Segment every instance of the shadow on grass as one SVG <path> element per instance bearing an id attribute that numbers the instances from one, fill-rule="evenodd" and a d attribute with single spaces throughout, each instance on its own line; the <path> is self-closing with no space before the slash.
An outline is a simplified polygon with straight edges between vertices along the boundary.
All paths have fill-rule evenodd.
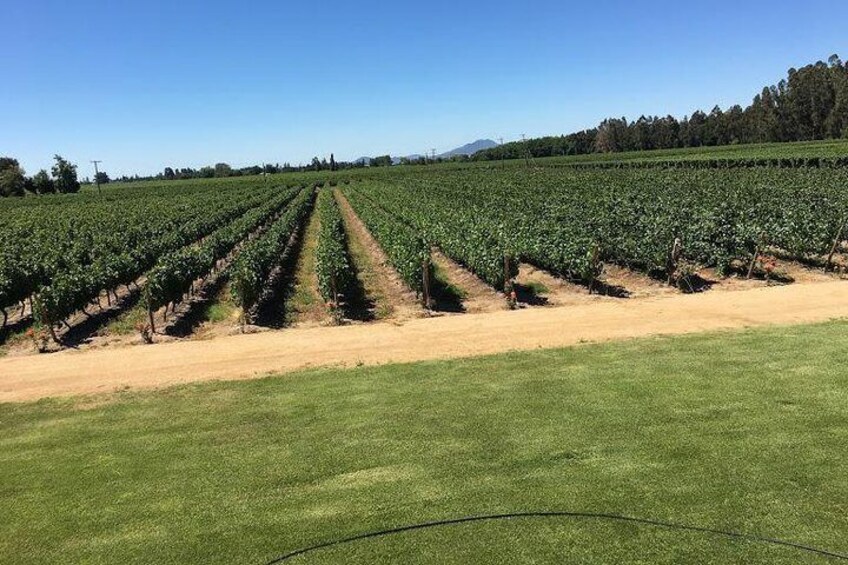
<path id="1" fill-rule="evenodd" d="M 0 329 L 0 346 L 6 345 L 9 340 L 16 336 L 24 333 L 25 331 L 33 326 L 34 322 L 33 318 L 30 316 L 19 319 L 12 323 L 8 323 L 4 328 Z"/>
<path id="2" fill-rule="evenodd" d="M 111 305 L 101 310 L 96 307 L 92 307 L 95 311 L 79 323 L 72 326 L 59 336 L 62 346 L 73 348 L 89 343 L 98 330 L 116 320 L 122 315 L 136 306 L 140 301 L 141 293 L 139 288 L 132 288 L 129 293 L 117 302 L 113 301 Z"/>
<path id="3" fill-rule="evenodd" d="M 222 275 L 206 286 L 191 299 L 185 306 L 185 311 L 175 315 L 171 324 L 166 330 L 166 334 L 176 337 L 187 337 L 193 334 L 199 326 L 210 319 L 210 310 L 218 303 L 217 299 L 226 282 L 227 277 Z"/>
<path id="4" fill-rule="evenodd" d="M 705 292 L 711 289 L 717 282 L 713 280 L 705 278 L 697 274 L 693 274 L 678 282 L 677 286 L 683 293 L 698 293 Z"/>
<path id="5" fill-rule="evenodd" d="M 547 290 L 544 285 L 534 284 L 535 283 L 524 284 L 516 283 L 514 286 L 514 290 L 516 294 L 516 300 L 520 303 L 532 306 L 544 306 L 549 305 L 549 299 L 543 295 Z"/>
<path id="6" fill-rule="evenodd" d="M 433 310 L 441 312 L 460 313 L 464 313 L 466 310 L 462 302 L 466 297 L 465 293 L 460 289 L 448 282 L 443 275 L 437 269 L 431 280 L 431 298 L 433 302 Z"/>
<path id="7" fill-rule="evenodd" d="M 351 320 L 366 322 L 376 320 L 376 302 L 371 298 L 367 294 L 361 280 L 356 276 L 352 276 L 349 288 L 345 289 L 343 294 L 344 300 L 343 305 L 344 317 Z"/>
<path id="8" fill-rule="evenodd" d="M 584 283 L 589 289 L 591 293 L 609 297 L 624 299 L 630 298 L 631 294 L 628 289 L 620 285 L 611 284 L 601 280 L 597 280 L 592 283 Z"/>
<path id="9" fill-rule="evenodd" d="M 258 307 L 254 322 L 257 326 L 275 329 L 280 329 L 290 326 L 292 317 L 288 307 L 289 302 L 296 293 L 298 282 L 296 275 L 298 259 L 303 249 L 306 220 L 304 220 L 298 231 L 296 236 L 285 252 L 279 268 L 272 273 L 268 291 L 264 299 Z"/>

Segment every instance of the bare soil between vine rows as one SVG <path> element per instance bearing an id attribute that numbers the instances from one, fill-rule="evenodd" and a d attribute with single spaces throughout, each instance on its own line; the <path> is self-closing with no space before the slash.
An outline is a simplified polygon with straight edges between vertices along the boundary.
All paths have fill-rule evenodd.
<path id="1" fill-rule="evenodd" d="M 578 344 L 647 336 L 689 333 L 765 325 L 810 323 L 848 316 L 848 282 L 836 280 L 692 295 L 669 294 L 630 300 L 612 300 L 558 307 L 526 309 L 347 326 L 292 329 L 195 341 L 191 340 L 144 346 L 107 348 L 84 351 L 69 350 L 49 355 L 0 358 L 0 402 L 30 401 L 46 397 L 116 392 L 127 389 L 145 389 L 206 380 L 244 379 L 320 366 L 352 366 L 468 357 L 517 350 L 560 347 Z"/>

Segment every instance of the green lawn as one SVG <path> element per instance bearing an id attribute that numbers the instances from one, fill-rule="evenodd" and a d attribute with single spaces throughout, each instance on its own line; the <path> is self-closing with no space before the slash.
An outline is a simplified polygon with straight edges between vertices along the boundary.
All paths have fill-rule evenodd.
<path id="1" fill-rule="evenodd" d="M 848 322 L 821 325 L 636 341 L 495 356 L 472 360 L 319 371 L 248 382 L 204 384 L 151 392 L 0 407 L 0 563 L 261 563 L 299 547 L 381 528 L 472 514 L 543 510 L 605 512 L 759 534 L 848 553 L 848 370 L 845 365 Z M 442 527 L 352 543 L 296 558 L 290 563 L 826 563 L 835 561 L 780 547 L 710 535 L 586 519 L 526 519 Z"/>

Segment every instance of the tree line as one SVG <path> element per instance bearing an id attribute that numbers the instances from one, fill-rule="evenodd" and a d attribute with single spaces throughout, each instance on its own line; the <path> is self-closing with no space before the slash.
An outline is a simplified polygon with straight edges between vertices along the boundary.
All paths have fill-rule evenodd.
<path id="1" fill-rule="evenodd" d="M 293 165 L 287 162 L 281 165 L 278 163 L 257 165 L 235 168 L 227 163 L 217 163 L 212 166 L 205 166 L 197 169 L 188 167 L 184 168 L 165 167 L 163 171 L 155 175 L 143 176 L 136 175 L 119 177 L 114 179 L 123 182 L 128 182 L 158 180 L 167 180 L 165 181 L 188 179 L 219 178 L 285 173 L 313 171 L 333 171 L 360 167 L 365 165 L 354 162 L 337 162 L 332 153 L 329 160 L 314 157 L 310 163 L 305 165 Z"/>
<path id="2" fill-rule="evenodd" d="M 608 118 L 596 127 L 567 135 L 544 137 L 509 143 L 475 153 L 473 160 L 521 159 L 529 156 L 540 157 L 757 143 L 801 141 L 848 138 L 848 64 L 833 54 L 829 59 L 788 71 L 788 76 L 775 85 L 763 88 L 746 108 L 736 104 L 724 111 L 717 105 L 708 113 L 698 110 L 680 120 L 672 116 L 642 116 L 633 122 L 625 118 Z M 31 177 L 27 177 L 17 159 L 0 156 L 0 196 L 21 196 L 25 194 L 74 193 L 80 190 L 76 166 L 56 154 L 51 171 L 41 170 Z M 329 160 L 316 157 L 307 165 L 267 164 L 235 168 L 224 162 L 199 168 L 165 168 L 160 174 L 149 176 L 123 176 L 115 180 L 127 182 L 146 180 L 169 180 L 228 177 L 278 173 L 349 169 L 367 166 L 365 161 L 337 162 L 332 154 Z M 391 166 L 394 160 L 388 155 L 368 159 L 369 166 Z M 433 160 L 422 157 L 416 160 L 401 160 L 406 164 L 430 164 Z M 95 180 L 103 184 L 110 180 L 106 173 L 100 172 Z"/>
<path id="3" fill-rule="evenodd" d="M 166 167 L 160 174 L 144 176 L 122 176 L 111 179 L 106 172 L 101 171 L 96 174 L 94 181 L 100 184 L 106 184 L 113 180 L 123 182 L 212 178 L 222 178 L 291 172 L 318 171 L 326 170 L 330 171 L 362 167 L 365 163 L 347 162 L 337 162 L 332 154 L 329 160 L 316 157 L 307 165 L 293 166 L 289 163 L 254 165 L 235 169 L 226 163 L 217 163 L 213 166 L 207 166 L 199 168 L 178 168 Z M 77 177 L 77 166 L 56 155 L 56 163 L 49 174 L 46 170 L 41 170 L 31 177 L 27 177 L 18 160 L 10 157 L 0 157 L 0 197 L 11 196 L 23 196 L 27 193 L 39 195 L 57 193 L 77 193 L 82 184 L 89 184 L 88 178 L 81 183 Z M 377 159 L 373 165 L 383 165 L 383 159 Z M 391 158 L 387 156 L 388 164 L 391 164 Z"/>
<path id="4" fill-rule="evenodd" d="M 752 143 L 785 142 L 848 138 L 848 63 L 844 63 L 838 55 L 832 55 L 826 63 L 821 61 L 796 69 L 789 69 L 787 78 L 775 85 L 764 88 L 746 108 L 736 104 L 724 111 L 717 105 L 708 113 L 698 110 L 680 120 L 672 116 L 642 116 L 633 122 L 625 118 L 608 118 L 594 128 L 566 135 L 545 137 L 507 143 L 475 154 L 474 160 L 518 159 L 530 156 L 539 157 L 725 145 Z"/>
<path id="5" fill-rule="evenodd" d="M 10 157 L 0 157 L 0 197 L 23 196 L 27 193 L 38 194 L 67 193 L 77 193 L 80 188 L 80 183 L 77 177 L 77 166 L 58 155 L 54 156 L 55 163 L 52 167 L 50 175 L 44 168 L 31 177 L 27 177 L 24 170 L 20 165 L 18 160 Z"/>

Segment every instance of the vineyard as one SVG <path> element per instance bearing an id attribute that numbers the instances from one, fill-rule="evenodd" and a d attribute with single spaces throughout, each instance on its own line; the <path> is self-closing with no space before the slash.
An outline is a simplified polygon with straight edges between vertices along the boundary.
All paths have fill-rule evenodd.
<path id="1" fill-rule="evenodd" d="M 105 198 L 83 197 L 76 200 L 60 197 L 25 201 L 30 205 L 17 207 L 0 219 L 0 301 L 4 327 L 14 315 L 18 324 L 29 322 L 48 331 L 57 342 L 56 330 L 78 311 L 90 317 L 89 309 L 104 295 L 109 303 L 118 300 L 119 287 L 142 289 L 143 301 L 153 327 L 153 311 L 173 308 L 191 294 L 195 284 L 220 269 L 224 259 L 235 252 L 238 259 L 226 262 L 247 301 L 247 287 L 256 293 L 263 283 L 263 271 L 251 271 L 251 284 L 246 284 L 239 266 L 257 254 L 258 243 L 272 241 L 273 236 L 282 237 L 305 216 L 312 192 L 312 188 L 291 188 L 254 181 L 220 184 L 193 183 L 176 194 L 165 188 L 109 193 Z M 268 228 L 268 233 L 255 243 L 247 240 Z M 265 259 L 266 269 L 273 264 L 273 259 Z"/>
<path id="2" fill-rule="evenodd" d="M 772 166 L 795 167 L 821 164 L 825 166 L 848 166 L 848 140 L 837 140 L 824 141 L 727 145 L 705 147 L 600 153 L 541 158 L 536 162 L 549 166 L 585 165 L 610 166 L 654 166 L 663 165 L 685 167 L 717 167 Z"/>
<path id="3" fill-rule="evenodd" d="M 661 169 L 613 171 L 543 168 L 530 170 L 472 170 L 353 185 L 347 190 L 355 207 L 387 249 L 421 250 L 434 245 L 498 290 L 507 287 L 519 262 L 527 262 L 561 276 L 591 284 L 599 277 L 605 262 L 676 280 L 694 266 L 715 268 L 722 274 L 751 263 L 768 250 L 779 251 L 797 260 L 814 261 L 828 254 L 841 240 L 848 204 L 844 189 L 848 173 L 834 169 L 680 170 Z M 394 265 L 409 278 L 420 280 L 420 273 L 402 269 L 406 263 L 399 259 Z M 415 235 L 427 242 L 410 243 Z"/>
<path id="4" fill-rule="evenodd" d="M 451 283 L 433 264 L 431 254 L 437 250 L 516 307 L 515 286 L 522 264 L 593 291 L 604 286 L 606 270 L 614 266 L 687 291 L 697 288 L 701 269 L 711 269 L 720 276 L 771 277 L 775 258 L 824 269 L 841 270 L 845 222 L 848 217 L 848 168 L 822 165 L 840 163 L 837 151 L 810 157 L 810 148 L 798 146 L 795 154 L 752 157 L 751 148 L 729 166 L 686 166 L 714 160 L 664 155 L 658 163 L 675 166 L 649 166 L 650 160 L 574 166 L 472 164 L 426 168 L 404 167 L 329 173 L 113 187 L 102 194 L 61 195 L 4 202 L 0 219 L 0 304 L 4 326 L 18 332 L 30 327 L 58 344 L 72 325 L 96 315 L 104 298 L 110 307 L 138 310 L 144 314 L 138 330 L 148 343 L 170 327 L 169 313 L 192 310 L 194 297 L 224 281 L 227 299 L 239 309 L 242 326 L 256 324 L 263 303 L 286 301 L 277 284 L 293 277 L 283 259 L 299 252 L 298 238 L 314 207 L 319 223 L 314 249 L 316 289 L 336 323 L 345 321 L 341 307 L 360 274 L 350 256 L 351 232 L 338 203 L 342 198 L 370 233 L 390 267 L 424 310 L 438 309 L 431 294 Z M 798 166 L 780 166 L 783 158 Z"/>
<path id="5" fill-rule="evenodd" d="M 354 274 L 347 247 L 346 235 L 342 215 L 337 202 L 330 190 L 324 190 L 319 194 L 317 207 L 320 221 L 320 231 L 318 235 L 316 254 L 316 266 L 319 290 L 322 297 L 334 313 L 339 311 L 340 297 L 347 294 L 350 288 Z"/>

